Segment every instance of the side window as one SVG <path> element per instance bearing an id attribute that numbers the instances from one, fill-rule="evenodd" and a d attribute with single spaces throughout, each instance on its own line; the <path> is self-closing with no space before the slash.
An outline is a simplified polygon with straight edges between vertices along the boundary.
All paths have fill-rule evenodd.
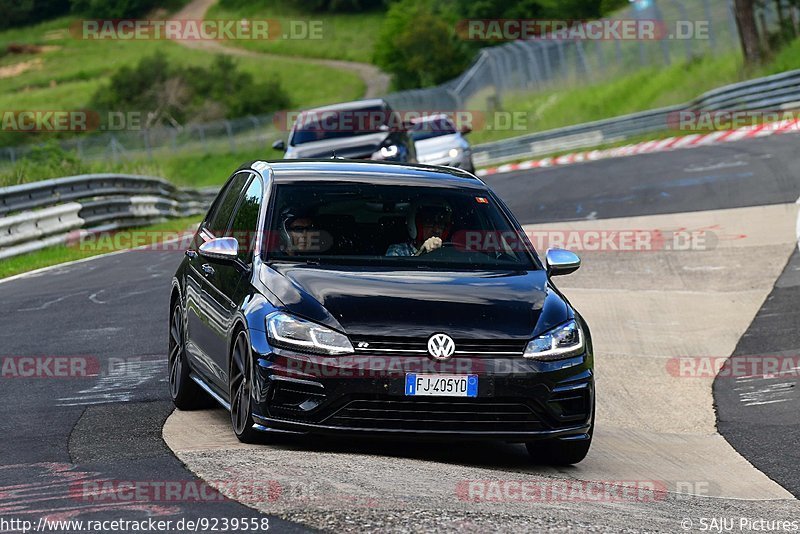
<path id="1" fill-rule="evenodd" d="M 234 215 L 230 231 L 225 234 L 228 236 L 235 237 L 239 243 L 239 258 L 247 264 L 251 260 L 256 240 L 256 233 L 261 230 L 257 228 L 260 209 L 262 204 L 263 192 L 263 186 L 261 180 L 255 176 L 246 191 Z"/>
<path id="2" fill-rule="evenodd" d="M 215 237 L 219 237 L 223 235 L 228 228 L 229 223 L 235 207 L 245 185 L 250 176 L 248 172 L 243 172 L 236 175 L 229 183 L 228 187 L 218 201 L 217 206 L 214 212 L 209 218 L 205 226 Z"/>

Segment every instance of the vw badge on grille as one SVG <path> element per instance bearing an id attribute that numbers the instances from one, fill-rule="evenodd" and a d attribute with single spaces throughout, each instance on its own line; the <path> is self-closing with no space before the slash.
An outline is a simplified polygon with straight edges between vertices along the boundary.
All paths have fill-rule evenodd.
<path id="1" fill-rule="evenodd" d="M 442 360 L 450 358 L 455 351 L 455 343 L 451 337 L 442 333 L 435 334 L 430 337 L 427 345 L 429 354 L 435 359 Z"/>

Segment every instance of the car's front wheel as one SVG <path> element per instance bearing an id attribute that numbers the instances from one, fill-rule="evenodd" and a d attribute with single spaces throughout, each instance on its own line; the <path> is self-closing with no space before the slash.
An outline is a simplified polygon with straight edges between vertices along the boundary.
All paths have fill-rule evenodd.
<path id="1" fill-rule="evenodd" d="M 252 396 L 253 374 L 251 356 L 248 340 L 244 331 L 240 331 L 236 337 L 231 356 L 231 368 L 229 381 L 231 405 L 231 418 L 233 430 L 239 441 L 246 443 L 252 443 L 258 440 L 259 432 L 253 429 L 254 422 L 251 409 L 252 405 Z"/>
<path id="2" fill-rule="evenodd" d="M 174 405 L 181 410 L 192 410 L 205 407 L 206 399 L 201 389 L 190 377 L 190 370 L 186 357 L 186 347 L 184 329 L 183 313 L 180 303 L 176 303 L 170 316 L 170 329 L 168 351 L 169 389 Z"/>

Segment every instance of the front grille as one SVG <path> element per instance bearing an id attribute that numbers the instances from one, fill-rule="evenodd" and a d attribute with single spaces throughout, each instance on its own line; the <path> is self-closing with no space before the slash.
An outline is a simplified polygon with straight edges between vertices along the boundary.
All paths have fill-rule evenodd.
<path id="1" fill-rule="evenodd" d="M 351 339 L 357 352 L 363 353 L 376 352 L 386 352 L 417 354 L 428 353 L 427 346 L 428 338 L 415 338 L 352 336 Z M 454 354 L 461 355 L 522 355 L 527 344 L 527 340 L 492 340 L 454 339 L 456 349 Z M 366 347 L 360 346 L 366 343 Z"/>
<path id="2" fill-rule="evenodd" d="M 520 432 L 542 430 L 543 425 L 531 408 L 521 403 L 480 400 L 431 399 L 421 400 L 417 399 L 397 400 L 353 400 L 333 414 L 325 423 L 332 426 L 369 429 L 407 430 L 411 431 L 496 432 Z"/>

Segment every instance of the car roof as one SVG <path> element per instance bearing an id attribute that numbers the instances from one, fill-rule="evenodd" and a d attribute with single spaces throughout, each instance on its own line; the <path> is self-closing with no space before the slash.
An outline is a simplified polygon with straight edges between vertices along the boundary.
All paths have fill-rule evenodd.
<path id="1" fill-rule="evenodd" d="M 446 119 L 452 122 L 452 119 L 445 113 L 437 113 L 439 114 L 426 115 L 415 118 L 410 121 L 415 124 L 420 124 L 433 121 L 438 120 Z"/>
<path id="2" fill-rule="evenodd" d="M 266 175 L 266 169 L 271 169 L 274 183 L 286 183 L 312 181 L 327 181 L 336 182 L 351 181 L 390 184 L 420 185 L 476 188 L 486 190 L 487 186 L 478 178 L 461 169 L 440 166 L 391 162 L 380 162 L 369 160 L 351 160 L 340 158 L 328 159 L 299 159 L 264 161 L 258 160 L 242 165 L 241 169 L 252 169 Z"/>
<path id="3" fill-rule="evenodd" d="M 370 108 L 379 107 L 384 107 L 388 106 L 387 102 L 379 98 L 374 99 L 367 99 L 363 100 L 346 102 L 308 109 L 303 111 L 304 113 L 313 112 L 345 110 Z"/>

